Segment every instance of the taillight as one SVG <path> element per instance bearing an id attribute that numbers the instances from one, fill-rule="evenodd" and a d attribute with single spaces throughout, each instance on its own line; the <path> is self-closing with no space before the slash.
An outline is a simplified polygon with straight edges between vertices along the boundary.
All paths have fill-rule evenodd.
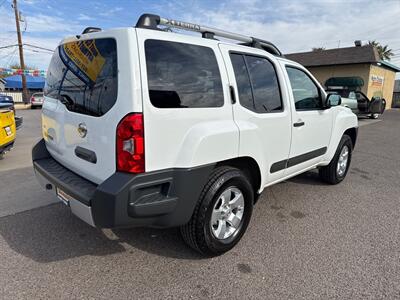
<path id="1" fill-rule="evenodd" d="M 143 173 L 145 170 L 145 160 L 144 137 L 144 130 L 143 115 L 140 113 L 132 113 L 124 117 L 120 122 L 117 127 L 116 155 L 117 165 L 117 171 L 136 173 Z"/>
<path id="2" fill-rule="evenodd" d="M 31 97 L 31 102 L 34 102 L 35 100 L 35 98 L 33 97 Z"/>

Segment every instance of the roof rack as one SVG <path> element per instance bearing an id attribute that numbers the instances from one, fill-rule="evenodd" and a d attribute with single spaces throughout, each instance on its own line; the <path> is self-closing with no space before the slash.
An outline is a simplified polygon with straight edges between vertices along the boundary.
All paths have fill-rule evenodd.
<path id="1" fill-rule="evenodd" d="M 283 56 L 281 52 L 275 45 L 270 42 L 252 37 L 225 31 L 213 28 L 192 23 L 163 18 L 157 15 L 149 14 L 144 14 L 140 16 L 140 17 L 136 25 L 137 28 L 143 28 L 156 30 L 160 30 L 157 26 L 162 25 L 172 27 L 184 30 L 192 31 L 201 33 L 203 38 L 215 39 L 215 36 L 217 36 L 241 42 L 241 45 L 262 49 L 274 55 L 279 56 Z"/>
<path id="2" fill-rule="evenodd" d="M 95 27 L 87 27 L 83 30 L 82 34 L 90 33 L 94 32 L 98 32 L 101 31 L 101 28 Z"/>

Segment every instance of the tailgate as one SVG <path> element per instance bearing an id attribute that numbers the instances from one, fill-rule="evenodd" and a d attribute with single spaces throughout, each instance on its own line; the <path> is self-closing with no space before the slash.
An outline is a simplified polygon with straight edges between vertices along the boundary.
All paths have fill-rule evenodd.
<path id="1" fill-rule="evenodd" d="M 52 157 L 62 165 L 86 179 L 99 184 L 112 175 L 116 169 L 116 160 L 115 149 L 117 125 L 124 116 L 135 109 L 140 111 L 142 107 L 134 106 L 132 90 L 137 87 L 133 84 L 134 80 L 130 77 L 137 62 L 132 66 L 131 52 L 132 47 L 130 41 L 134 36 L 134 29 L 129 30 L 117 30 L 101 33 L 89 34 L 84 37 L 63 43 L 56 49 L 49 66 L 46 80 L 45 97 L 42 112 L 42 133 L 48 150 Z"/>
<path id="2" fill-rule="evenodd" d="M 9 143 L 15 139 L 15 130 L 16 132 L 15 124 L 14 115 L 13 111 L 7 110 L 0 110 L 0 145 L 8 144 Z"/>

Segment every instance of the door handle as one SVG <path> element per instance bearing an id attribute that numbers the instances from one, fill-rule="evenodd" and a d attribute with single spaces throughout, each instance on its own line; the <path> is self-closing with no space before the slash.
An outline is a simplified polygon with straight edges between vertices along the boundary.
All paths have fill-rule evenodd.
<path id="1" fill-rule="evenodd" d="M 292 125 L 295 127 L 300 127 L 305 125 L 305 122 L 303 121 L 299 121 L 295 123 Z"/>
<path id="2" fill-rule="evenodd" d="M 233 86 L 230 85 L 229 88 L 230 92 L 231 102 L 233 104 L 237 103 L 236 102 L 235 92 Z"/>

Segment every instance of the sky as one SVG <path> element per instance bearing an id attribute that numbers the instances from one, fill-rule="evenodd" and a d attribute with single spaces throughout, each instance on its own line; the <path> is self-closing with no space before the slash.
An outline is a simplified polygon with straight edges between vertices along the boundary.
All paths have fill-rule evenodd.
<path id="1" fill-rule="evenodd" d="M 307 0 L 303 1 L 273 0 L 264 1 L 260 0 L 180 1 L 172 0 L 167 1 L 123 0 L 107 1 L 81 0 L 18 0 L 19 8 L 26 21 L 20 24 L 23 31 L 23 42 L 53 50 L 63 37 L 78 34 L 87 26 L 106 28 L 134 26 L 141 13 L 154 13 L 164 17 L 206 25 L 271 41 L 284 53 L 288 53 L 310 51 L 312 47 L 325 47 L 325 49 L 354 46 L 354 40 L 376 40 L 392 49 L 396 56 L 390 61 L 400 67 L 400 0 L 383 0 L 379 1 L 361 0 Z M 14 14 L 10 0 L 0 0 L 0 47 L 17 43 Z M 26 47 L 25 54 L 26 65 L 46 70 L 52 53 L 49 51 Z M 17 47 L 0 49 L 0 67 L 7 67 L 11 64 L 19 62 Z"/>

